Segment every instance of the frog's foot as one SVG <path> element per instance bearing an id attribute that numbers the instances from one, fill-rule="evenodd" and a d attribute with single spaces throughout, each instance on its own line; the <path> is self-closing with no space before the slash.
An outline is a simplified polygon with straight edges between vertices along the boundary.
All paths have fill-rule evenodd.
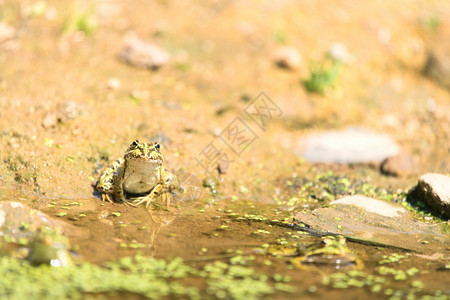
<path id="1" fill-rule="evenodd" d="M 112 204 L 115 204 L 110 197 L 110 195 L 108 194 L 102 193 L 101 196 L 102 201 L 104 201 L 108 202 Z"/>
<path id="2" fill-rule="evenodd" d="M 148 208 L 151 203 L 156 200 L 160 196 L 162 189 L 163 191 L 163 186 L 162 184 L 158 184 L 149 194 L 141 198 L 135 199 L 137 200 L 132 201 L 132 204 L 137 207 L 138 206 L 143 203 L 146 203 L 146 208 Z"/>
<path id="3" fill-rule="evenodd" d="M 146 208 L 148 208 L 150 204 L 158 198 L 158 196 L 157 194 L 152 192 L 153 193 L 148 194 L 147 196 L 136 199 L 131 202 L 130 205 L 137 207 L 140 205 L 144 203 L 146 203 Z"/>
<path id="4" fill-rule="evenodd" d="M 126 201 L 126 202 L 121 203 L 127 207 L 129 207 L 133 206 L 134 208 L 134 205 L 133 204 Z"/>
<path id="5" fill-rule="evenodd" d="M 173 196 L 171 192 L 164 192 L 161 194 L 161 198 L 166 205 L 166 207 L 168 210 L 171 202 L 172 202 L 173 198 Z"/>

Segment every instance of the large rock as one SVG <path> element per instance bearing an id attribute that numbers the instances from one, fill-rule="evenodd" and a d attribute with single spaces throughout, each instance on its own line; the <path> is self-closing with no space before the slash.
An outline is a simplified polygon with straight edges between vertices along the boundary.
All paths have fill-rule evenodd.
<path id="1" fill-rule="evenodd" d="M 330 234 L 340 234 L 352 240 L 374 245 L 381 245 L 416 251 L 421 253 L 438 252 L 448 248 L 450 245 L 450 239 L 444 234 L 440 230 L 438 226 L 431 226 L 414 220 L 408 211 L 401 206 L 383 201 L 374 199 L 359 195 L 355 195 L 339 199 L 330 203 L 331 207 L 321 208 L 317 209 L 311 212 L 299 212 L 294 216 L 298 222 L 306 225 L 305 230 L 325 235 Z"/>
<path id="2" fill-rule="evenodd" d="M 381 163 L 380 170 L 383 174 L 394 176 L 405 176 L 409 175 L 414 171 L 415 165 L 412 157 L 404 152 L 402 152 L 397 155 L 390 157 L 386 159 Z"/>
<path id="3" fill-rule="evenodd" d="M 388 135 L 373 132 L 360 128 L 349 128 L 341 131 L 328 131 L 310 135 L 300 140 L 298 148 L 300 153 L 307 161 L 315 163 L 366 163 L 373 162 L 377 163 L 391 156 L 398 155 L 400 148 Z"/>
<path id="4" fill-rule="evenodd" d="M 409 194 L 409 197 L 413 200 L 417 201 L 421 201 L 425 203 L 434 210 L 441 215 L 445 216 L 446 218 L 450 218 L 450 177 L 445 175 L 434 173 L 428 173 L 421 176 L 416 187 L 413 188 Z"/>
<path id="5" fill-rule="evenodd" d="M 45 227 L 52 228 L 70 237 L 87 237 L 88 235 L 87 231 L 83 229 L 62 221 L 62 220 L 52 217 L 38 210 L 29 207 L 19 202 L 11 201 L 2 201 L 0 204 L 0 237 L 5 236 L 18 240 L 21 238 L 33 238 L 40 227 Z"/>

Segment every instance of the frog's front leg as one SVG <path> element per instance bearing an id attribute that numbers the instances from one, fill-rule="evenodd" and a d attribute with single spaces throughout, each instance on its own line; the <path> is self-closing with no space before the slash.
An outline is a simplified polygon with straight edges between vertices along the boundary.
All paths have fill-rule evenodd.
<path id="1" fill-rule="evenodd" d="M 149 194 L 143 197 L 137 199 L 132 202 L 132 203 L 134 206 L 138 206 L 143 203 L 146 203 L 146 208 L 148 208 L 151 202 L 155 201 L 159 196 L 161 191 L 162 190 L 164 186 L 162 183 L 158 183 L 152 190 Z"/>
<path id="2" fill-rule="evenodd" d="M 114 200 L 121 203 L 125 202 L 126 200 L 124 193 L 123 185 L 123 181 L 125 169 L 125 166 L 121 167 L 119 173 L 117 176 L 117 182 L 115 183 L 113 188 L 114 188 L 113 192 Z"/>
<path id="3" fill-rule="evenodd" d="M 96 186 L 97 190 L 101 193 L 102 201 L 106 201 L 112 203 L 113 203 L 113 201 L 110 196 L 114 192 L 114 188 L 117 178 L 117 173 L 119 169 L 123 164 L 123 159 L 120 158 L 109 167 L 105 169 L 105 170 L 100 177 L 100 178 Z"/>

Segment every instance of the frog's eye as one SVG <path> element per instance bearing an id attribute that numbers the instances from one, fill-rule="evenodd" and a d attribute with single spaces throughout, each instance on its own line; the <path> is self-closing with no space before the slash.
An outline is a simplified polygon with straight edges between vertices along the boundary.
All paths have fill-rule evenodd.
<path id="1" fill-rule="evenodd" d="M 139 143 L 139 140 L 135 140 L 132 144 L 132 146 L 136 147 Z"/>
<path id="2" fill-rule="evenodd" d="M 155 143 L 155 146 L 154 146 L 156 150 L 159 150 L 160 149 L 160 145 L 157 143 Z"/>

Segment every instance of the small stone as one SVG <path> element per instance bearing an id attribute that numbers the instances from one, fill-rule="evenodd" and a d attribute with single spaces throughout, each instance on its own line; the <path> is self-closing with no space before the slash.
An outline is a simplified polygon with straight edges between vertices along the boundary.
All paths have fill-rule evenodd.
<path id="1" fill-rule="evenodd" d="M 125 45 L 121 51 L 119 55 L 120 59 L 125 62 L 131 65 L 139 68 L 158 69 L 169 61 L 169 56 L 167 52 L 158 46 L 154 44 L 145 41 L 139 38 L 134 34 L 130 34 L 125 37 Z"/>
<path id="2" fill-rule="evenodd" d="M 298 149 L 295 153 L 302 156 L 309 162 L 316 163 L 379 163 L 388 157 L 396 155 L 400 152 L 400 148 L 388 135 L 377 133 L 361 128 L 349 128 L 345 130 L 335 131 L 337 130 L 321 132 L 309 135 L 298 142 Z"/>
<path id="3" fill-rule="evenodd" d="M 64 103 L 60 103 L 57 107 L 57 108 L 59 115 L 59 121 L 64 122 L 74 119 L 78 116 L 81 115 L 84 109 L 83 105 L 74 101 L 65 101 Z"/>
<path id="4" fill-rule="evenodd" d="M 420 201 L 424 202 L 438 213 L 450 219 L 450 177 L 442 174 L 434 173 L 428 173 L 421 176 L 416 187 L 411 190 L 408 196 L 410 198 L 413 200 Z"/>
<path id="5" fill-rule="evenodd" d="M 47 129 L 53 127 L 57 124 L 58 119 L 56 114 L 54 113 L 50 112 L 46 114 L 42 123 L 42 126 Z"/>
<path id="6" fill-rule="evenodd" d="M 16 34 L 16 29 L 3 22 L 0 22 L 0 43 L 7 40 L 14 38 Z"/>
<path id="7" fill-rule="evenodd" d="M 414 169 L 414 162 L 411 156 L 403 152 L 402 152 L 397 155 L 386 158 L 381 164 L 380 169 L 381 173 L 386 175 L 397 176 L 406 176 L 412 173 Z"/>
<path id="8" fill-rule="evenodd" d="M 292 70 L 297 69 L 301 66 L 302 62 L 302 58 L 299 52 L 296 48 L 288 46 L 284 46 L 284 47 L 279 48 L 275 51 L 274 58 L 275 63 L 280 67 L 290 69 Z"/>
<path id="9" fill-rule="evenodd" d="M 121 85 L 121 81 L 119 79 L 115 78 L 110 78 L 108 81 L 107 85 L 109 89 L 114 90 L 115 90 L 119 89 Z"/>
<path id="10" fill-rule="evenodd" d="M 229 162 L 223 161 L 219 161 L 217 165 L 217 168 L 218 172 L 220 175 L 225 174 L 227 173 L 229 166 Z"/>
<path id="11" fill-rule="evenodd" d="M 351 56 L 347 49 L 345 45 L 341 43 L 335 43 L 331 45 L 328 52 L 330 56 L 334 59 L 339 61 L 343 63 L 349 63 L 351 60 Z"/>
<path id="12" fill-rule="evenodd" d="M 70 120 L 74 119 L 83 113 L 84 109 L 84 105 L 73 101 L 67 101 L 58 104 L 56 107 L 51 108 L 51 110 L 47 112 L 42 123 L 42 126 L 47 129 L 55 126 L 59 123 L 64 123 Z"/>

